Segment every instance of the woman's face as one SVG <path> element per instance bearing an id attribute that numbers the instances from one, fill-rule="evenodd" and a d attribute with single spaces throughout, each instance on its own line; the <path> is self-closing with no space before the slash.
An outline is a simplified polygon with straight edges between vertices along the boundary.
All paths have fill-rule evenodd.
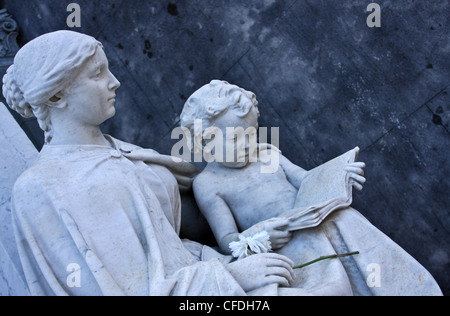
<path id="1" fill-rule="evenodd" d="M 63 96 L 68 105 L 68 110 L 73 119 L 84 125 L 99 125 L 115 115 L 115 92 L 120 85 L 119 82 L 109 70 L 109 63 L 103 50 L 99 47 L 95 55 L 87 61 L 81 72 L 72 85 L 65 91 Z"/>

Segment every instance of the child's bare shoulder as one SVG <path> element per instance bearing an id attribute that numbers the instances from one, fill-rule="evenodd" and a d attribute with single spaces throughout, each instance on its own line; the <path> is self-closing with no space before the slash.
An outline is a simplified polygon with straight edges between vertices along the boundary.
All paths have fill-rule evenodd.
<path id="1" fill-rule="evenodd" d="M 214 173 L 207 171 L 203 171 L 198 175 L 197 175 L 193 182 L 193 189 L 194 195 L 199 206 L 203 214 L 208 214 L 212 212 L 220 211 L 223 204 L 223 199 L 221 196 L 221 186 L 219 185 L 220 181 L 218 181 L 217 177 Z"/>
<path id="2" fill-rule="evenodd" d="M 217 193 L 216 191 L 218 181 L 217 176 L 217 175 L 210 171 L 206 169 L 201 172 L 201 173 L 197 175 L 193 182 L 193 187 L 195 194 L 200 193 L 203 195 L 208 194 L 208 195 Z"/>

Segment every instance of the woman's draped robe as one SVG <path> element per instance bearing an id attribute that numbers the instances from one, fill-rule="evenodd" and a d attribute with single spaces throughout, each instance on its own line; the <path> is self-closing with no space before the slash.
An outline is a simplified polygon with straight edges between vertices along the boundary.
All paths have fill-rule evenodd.
<path id="1" fill-rule="evenodd" d="M 113 146 L 45 146 L 36 163 L 19 178 L 13 190 L 13 223 L 20 256 L 31 295 L 214 295 L 246 295 L 218 257 L 207 261 L 201 261 L 202 246 L 196 243 L 183 241 L 179 238 L 181 204 L 177 180 L 165 166 L 127 159 L 124 155 L 138 148 L 106 136 Z M 163 157 L 153 151 L 156 161 Z"/>

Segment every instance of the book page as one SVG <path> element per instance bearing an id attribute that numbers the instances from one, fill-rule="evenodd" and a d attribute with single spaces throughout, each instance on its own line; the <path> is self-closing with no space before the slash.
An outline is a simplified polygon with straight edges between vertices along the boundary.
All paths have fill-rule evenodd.
<path id="1" fill-rule="evenodd" d="M 344 170 L 345 166 L 356 161 L 359 152 L 359 148 L 356 148 L 310 171 L 303 181 L 298 193 L 295 205 L 296 208 L 313 206 L 314 205 L 320 205 L 325 202 L 336 199 L 346 200 L 352 196 L 351 186 L 348 185 L 347 172 Z"/>
<path id="2" fill-rule="evenodd" d="M 289 229 L 290 231 L 316 226 L 318 225 L 309 226 L 307 221 L 311 219 L 311 214 L 315 213 L 319 215 L 321 221 L 327 217 L 332 212 L 337 209 L 350 206 L 352 202 L 352 186 L 348 178 L 348 174 L 345 168 L 349 163 L 356 162 L 359 152 L 358 147 L 308 172 L 300 187 L 295 204 L 293 209 L 286 212 L 282 215 L 289 218 L 292 222 Z"/>

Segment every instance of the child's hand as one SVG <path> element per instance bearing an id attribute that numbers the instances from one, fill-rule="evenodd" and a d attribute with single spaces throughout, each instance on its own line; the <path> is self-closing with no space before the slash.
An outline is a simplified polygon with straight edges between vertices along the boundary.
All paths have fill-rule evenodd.
<path id="1" fill-rule="evenodd" d="M 345 167 L 345 171 L 347 171 L 351 182 L 353 186 L 356 190 L 360 191 L 363 189 L 363 185 L 366 181 L 365 177 L 364 176 L 364 170 L 366 166 L 365 163 L 361 162 L 357 162 L 349 164 Z"/>
<path id="2" fill-rule="evenodd" d="M 261 231 L 265 231 L 269 234 L 272 247 L 272 250 L 277 250 L 283 248 L 292 238 L 292 232 L 287 231 L 288 226 L 290 222 L 289 219 L 283 218 L 274 218 L 261 222 L 255 225 L 243 233 L 245 235 L 251 236 Z"/>

